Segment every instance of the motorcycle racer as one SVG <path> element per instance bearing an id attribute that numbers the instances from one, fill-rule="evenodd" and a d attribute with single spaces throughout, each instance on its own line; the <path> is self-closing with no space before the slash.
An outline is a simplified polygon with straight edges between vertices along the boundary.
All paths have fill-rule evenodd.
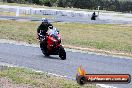
<path id="1" fill-rule="evenodd" d="M 45 37 L 47 30 L 48 32 L 48 27 L 52 27 L 54 26 L 50 23 L 49 23 L 48 19 L 44 18 L 42 18 L 42 22 L 38 28 L 37 29 L 37 35 L 39 39 L 39 35 L 40 31 Z"/>
<path id="2" fill-rule="evenodd" d="M 48 19 L 44 18 L 42 18 L 42 22 L 38 28 L 37 29 L 37 39 L 39 39 L 40 41 L 40 47 L 42 50 L 45 46 L 45 49 L 47 45 L 46 41 L 46 37 L 45 39 L 44 37 L 45 41 L 44 39 L 43 42 L 40 40 L 40 38 L 39 34 L 41 33 L 41 35 L 43 35 L 45 37 L 46 36 L 46 32 L 47 32 L 49 27 L 53 27 L 54 26 L 50 23 L 49 23 Z"/>

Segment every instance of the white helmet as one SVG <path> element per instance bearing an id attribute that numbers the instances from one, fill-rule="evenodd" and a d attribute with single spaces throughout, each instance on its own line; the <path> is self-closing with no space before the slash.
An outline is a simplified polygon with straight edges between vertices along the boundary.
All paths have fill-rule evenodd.
<path id="1" fill-rule="evenodd" d="M 42 18 L 42 22 L 47 23 L 49 23 L 48 19 L 44 18 Z"/>

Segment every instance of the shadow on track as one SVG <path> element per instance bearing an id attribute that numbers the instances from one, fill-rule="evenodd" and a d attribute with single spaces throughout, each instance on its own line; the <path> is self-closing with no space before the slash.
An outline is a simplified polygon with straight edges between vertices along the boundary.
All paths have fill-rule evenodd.
<path id="1" fill-rule="evenodd" d="M 58 57 L 52 56 L 44 56 L 44 55 L 41 57 L 48 59 L 58 60 L 62 60 Z"/>
<path id="2" fill-rule="evenodd" d="M 39 55 L 35 56 L 37 58 L 46 59 L 59 60 L 63 60 L 58 56 L 60 55 L 54 55 L 46 56 L 42 54 L 37 54 Z M 65 60 L 64 59 L 64 61 L 65 61 Z"/>

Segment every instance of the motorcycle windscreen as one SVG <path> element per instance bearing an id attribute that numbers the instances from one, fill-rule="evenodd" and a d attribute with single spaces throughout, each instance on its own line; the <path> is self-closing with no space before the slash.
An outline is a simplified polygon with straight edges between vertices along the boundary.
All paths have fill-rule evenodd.
<path id="1" fill-rule="evenodd" d="M 51 29 L 48 29 L 47 33 L 49 34 L 47 35 L 58 35 L 57 29 L 55 28 Z"/>
<path id="2" fill-rule="evenodd" d="M 58 35 L 53 34 L 51 35 L 54 39 L 58 40 L 59 39 Z"/>

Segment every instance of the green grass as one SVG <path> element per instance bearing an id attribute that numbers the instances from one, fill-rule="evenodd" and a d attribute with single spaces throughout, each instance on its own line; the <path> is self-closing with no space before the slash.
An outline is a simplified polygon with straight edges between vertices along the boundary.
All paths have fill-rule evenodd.
<path id="1" fill-rule="evenodd" d="M 98 88 L 94 85 L 92 85 L 88 84 L 83 86 L 78 85 L 75 81 L 64 78 L 57 77 L 49 75 L 45 73 L 40 73 L 32 71 L 32 70 L 21 68 L 11 67 L 13 68 L 8 67 L 10 68 L 6 68 L 5 70 L 0 71 L 0 79 L 2 78 L 6 78 L 4 77 L 11 79 L 14 85 L 15 84 L 28 84 L 34 88 L 34 87 L 37 88 L 35 87 L 40 88 Z"/>
<path id="2" fill-rule="evenodd" d="M 70 45 L 82 47 L 88 48 L 101 49 L 105 50 L 123 52 L 128 53 L 132 53 L 132 25 L 126 25 L 108 24 L 88 24 L 70 23 L 54 23 L 53 25 L 59 29 L 62 36 L 62 43 L 66 45 Z M 37 43 L 36 36 L 36 30 L 40 23 L 36 22 L 27 22 L 9 21 L 2 21 L 1 19 L 0 24 L 0 38 L 16 40 L 20 41 L 24 41 L 30 43 Z"/>
<path id="3" fill-rule="evenodd" d="M 63 29 L 62 34 L 64 35 L 63 38 L 65 39 L 64 43 L 68 43 L 68 44 L 77 46 L 93 48 L 101 49 L 112 50 L 123 51 L 132 52 L 132 29 L 131 31 L 132 26 L 128 26 L 114 25 L 107 25 L 101 24 L 97 25 L 91 24 L 65 24 L 66 27 L 67 25 L 67 27 Z M 69 34 L 68 32 L 69 30 Z"/>

